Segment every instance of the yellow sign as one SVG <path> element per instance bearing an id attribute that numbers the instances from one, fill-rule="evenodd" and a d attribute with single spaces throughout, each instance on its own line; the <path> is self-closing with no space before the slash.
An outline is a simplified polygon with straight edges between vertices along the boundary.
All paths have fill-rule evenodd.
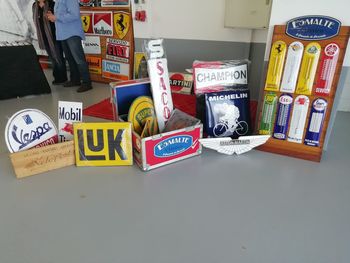
<path id="1" fill-rule="evenodd" d="M 114 26 L 117 36 L 121 39 L 123 39 L 126 35 L 128 33 L 130 26 L 130 17 L 129 13 L 123 12 L 118 12 L 114 13 Z"/>
<path id="2" fill-rule="evenodd" d="M 93 33 L 92 24 L 92 13 L 81 13 L 81 16 L 82 26 L 85 33 L 89 33 L 91 34 Z"/>
<path id="3" fill-rule="evenodd" d="M 129 165 L 133 165 L 132 151 L 131 124 L 122 122 L 115 122 L 111 123 L 74 123 L 74 136 L 76 159 L 76 166 L 108 166 Z"/>
<path id="4" fill-rule="evenodd" d="M 305 48 L 300 71 L 296 90 L 296 94 L 311 95 L 315 76 L 317 68 L 319 57 L 320 57 L 321 47 L 317 42 L 313 42 L 309 44 Z"/>
<path id="5" fill-rule="evenodd" d="M 285 58 L 286 50 L 286 43 L 282 41 L 277 41 L 272 44 L 270 55 L 268 70 L 266 79 L 265 90 L 272 91 L 278 91 L 281 79 L 284 62 Z"/>

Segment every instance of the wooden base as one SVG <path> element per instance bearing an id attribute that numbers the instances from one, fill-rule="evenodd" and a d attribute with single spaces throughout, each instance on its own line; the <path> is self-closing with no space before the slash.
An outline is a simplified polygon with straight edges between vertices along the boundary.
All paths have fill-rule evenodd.
<path id="1" fill-rule="evenodd" d="M 67 142 L 61 143 L 47 146 L 14 153 L 10 154 L 10 158 L 17 178 L 22 178 L 44 172 L 68 166 L 75 164 L 75 160 L 74 143 L 72 140 Z"/>

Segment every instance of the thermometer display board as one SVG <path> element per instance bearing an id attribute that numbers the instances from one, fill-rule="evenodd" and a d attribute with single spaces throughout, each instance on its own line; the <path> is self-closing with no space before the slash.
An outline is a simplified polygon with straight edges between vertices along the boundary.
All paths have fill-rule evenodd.
<path id="1" fill-rule="evenodd" d="M 341 25 L 340 21 L 335 18 L 315 15 L 298 17 L 290 20 L 284 25 L 275 25 L 268 55 L 268 63 L 265 80 L 261 88 L 258 110 L 256 133 L 263 135 L 271 135 L 270 140 L 257 148 L 261 150 L 316 162 L 321 162 L 323 150 L 327 145 L 330 131 L 333 125 L 337 106 L 334 102 L 345 53 L 350 35 L 350 27 Z"/>

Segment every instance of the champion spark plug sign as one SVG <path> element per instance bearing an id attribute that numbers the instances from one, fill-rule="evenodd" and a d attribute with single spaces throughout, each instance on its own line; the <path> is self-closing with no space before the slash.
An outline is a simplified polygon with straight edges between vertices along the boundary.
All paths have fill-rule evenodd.
<path id="1" fill-rule="evenodd" d="M 148 67 L 152 90 L 153 97 L 158 123 L 159 130 L 162 131 L 164 128 L 166 122 L 170 117 L 171 113 L 173 109 L 173 105 L 170 86 L 169 80 L 169 76 L 167 64 L 167 60 L 165 54 L 162 43 L 164 41 L 161 39 L 146 41 L 146 47 L 148 55 Z"/>
<path id="2" fill-rule="evenodd" d="M 74 123 L 74 138 L 76 153 L 76 162 L 77 166 L 105 166 L 128 165 L 132 165 L 133 161 L 132 156 L 131 125 L 130 123 L 119 123 L 116 122 L 112 123 Z"/>

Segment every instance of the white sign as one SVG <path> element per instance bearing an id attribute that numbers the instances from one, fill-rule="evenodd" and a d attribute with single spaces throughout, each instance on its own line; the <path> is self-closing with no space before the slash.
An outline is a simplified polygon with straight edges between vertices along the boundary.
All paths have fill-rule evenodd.
<path id="1" fill-rule="evenodd" d="M 58 119 L 59 127 L 58 125 L 59 133 L 59 141 L 62 142 L 73 140 L 73 123 L 76 122 L 82 122 L 82 112 L 83 106 L 81 102 L 80 102 L 59 101 L 58 104 Z"/>
<path id="2" fill-rule="evenodd" d="M 101 54 L 101 50 L 100 37 L 96 36 L 85 36 L 85 40 L 83 40 L 83 45 L 84 53 L 89 54 Z"/>

